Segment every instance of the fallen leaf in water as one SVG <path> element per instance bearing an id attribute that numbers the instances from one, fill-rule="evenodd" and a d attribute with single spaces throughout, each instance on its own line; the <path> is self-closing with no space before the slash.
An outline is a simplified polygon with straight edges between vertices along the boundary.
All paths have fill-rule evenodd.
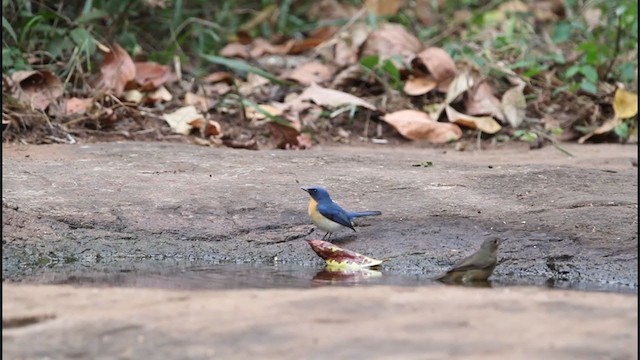
<path id="1" fill-rule="evenodd" d="M 376 107 L 368 102 L 358 97 L 341 91 L 324 88 L 315 84 L 313 84 L 303 91 L 298 98 L 300 100 L 310 100 L 317 104 L 317 105 L 331 107 L 339 107 L 345 105 L 354 105 L 363 107 L 372 110 L 376 110 Z"/>
<path id="2" fill-rule="evenodd" d="M 401 57 L 406 64 L 409 64 L 416 54 L 422 47 L 421 42 L 412 34 L 408 32 L 403 25 L 387 23 L 371 33 L 363 45 L 360 58 L 362 58 L 373 55 L 377 55 L 380 60 L 388 59 L 397 55 Z M 403 64 L 399 64 L 394 61 L 396 67 L 404 67 Z"/>
<path id="3" fill-rule="evenodd" d="M 449 85 L 456 76 L 457 71 L 455 63 L 446 50 L 436 47 L 430 47 L 423 50 L 416 55 L 416 60 L 422 62 L 432 76 L 438 84 L 437 89 L 442 92 L 445 92 L 449 90 Z"/>
<path id="4" fill-rule="evenodd" d="M 486 133 L 490 134 L 494 134 L 501 130 L 500 124 L 490 116 L 478 117 L 463 114 L 455 110 L 451 106 L 447 105 L 446 108 L 446 114 L 449 121 L 461 125 L 474 129 L 478 129 Z"/>
<path id="5" fill-rule="evenodd" d="M 524 96 L 523 91 L 525 85 L 521 84 L 506 91 L 503 95 L 501 103 L 502 103 L 502 110 L 507 120 L 514 129 L 518 128 L 524 119 L 526 106 L 526 100 Z"/>
<path id="6" fill-rule="evenodd" d="M 343 269 L 364 268 L 373 267 L 381 264 L 383 260 L 374 259 L 350 250 L 344 249 L 333 244 L 322 240 L 307 240 L 308 243 L 317 255 L 324 259 L 327 265 L 332 267 L 332 269 Z"/>
<path id="7" fill-rule="evenodd" d="M 101 73 L 98 83 L 98 87 L 107 90 L 112 90 L 116 96 L 120 97 L 122 94 L 127 83 L 135 79 L 136 73 L 136 67 L 133 61 L 127 52 L 117 44 L 114 45 L 110 52 L 104 54 L 103 64 L 102 64 L 100 69 Z"/>
<path id="8" fill-rule="evenodd" d="M 383 120 L 395 128 L 400 134 L 409 139 L 414 140 L 427 140 L 433 143 L 444 143 L 457 140 L 462 136 L 462 131 L 456 124 L 439 122 L 435 121 L 427 114 L 423 112 L 415 110 L 402 110 L 384 115 Z"/>
<path id="9" fill-rule="evenodd" d="M 246 59 L 250 57 L 249 52 L 245 45 L 238 43 L 230 43 L 225 46 L 219 52 L 220 56 L 231 58 L 239 58 Z"/>
<path id="10" fill-rule="evenodd" d="M 154 90 L 166 83 L 177 80 L 177 78 L 169 66 L 163 65 L 153 62 L 135 62 L 135 81 L 141 91 L 149 91 Z"/>
<path id="11" fill-rule="evenodd" d="M 181 108 L 171 113 L 166 114 L 162 115 L 165 120 L 170 126 L 173 132 L 184 135 L 189 135 L 194 127 L 194 123 L 201 126 L 205 124 L 205 120 L 203 116 L 198 112 L 194 106 L 190 105 Z"/>
<path id="12" fill-rule="evenodd" d="M 638 97 L 636 93 L 629 92 L 623 89 L 618 88 L 615 93 L 614 98 L 613 105 L 615 116 L 620 119 L 624 119 L 629 118 L 635 116 L 638 112 Z"/>
<path id="13" fill-rule="evenodd" d="M 431 91 L 437 87 L 437 82 L 433 79 L 429 77 L 411 77 L 405 82 L 403 90 L 406 94 L 412 96 L 416 96 L 423 95 Z"/>
<path id="14" fill-rule="evenodd" d="M 499 99 L 494 96 L 492 87 L 485 81 L 470 89 L 465 98 L 465 109 L 468 114 L 473 115 L 490 115 L 502 121 L 506 120 L 505 119 L 502 109 L 502 105 Z"/>
<path id="15" fill-rule="evenodd" d="M 34 109 L 44 111 L 49 105 L 63 94 L 63 90 L 61 80 L 55 75 L 48 70 L 40 71 L 17 71 L 11 74 L 10 80 L 11 90 L 11 94 L 22 103 L 29 104 Z"/>
<path id="16" fill-rule="evenodd" d="M 318 84 L 322 84 L 327 82 L 331 79 L 332 73 L 331 69 L 327 66 L 323 64 L 316 62 L 311 62 L 303 65 L 289 72 L 283 76 L 284 78 L 296 81 L 304 85 L 310 85 L 314 83 Z"/>
<path id="17" fill-rule="evenodd" d="M 380 271 L 367 268 L 362 268 L 358 267 L 345 269 L 343 268 L 326 265 L 324 270 L 319 272 L 313 277 L 312 282 L 317 285 L 341 283 L 346 284 L 355 284 L 373 278 L 377 278 L 383 276 Z"/>

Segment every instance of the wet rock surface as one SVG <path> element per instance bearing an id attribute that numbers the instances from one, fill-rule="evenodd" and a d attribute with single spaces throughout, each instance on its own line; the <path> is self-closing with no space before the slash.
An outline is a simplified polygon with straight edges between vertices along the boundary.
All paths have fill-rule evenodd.
<path id="1" fill-rule="evenodd" d="M 390 258 L 381 270 L 435 275 L 477 248 L 484 238 L 495 234 L 507 240 L 501 245 L 495 278 L 540 277 L 560 281 L 584 281 L 637 288 L 637 169 L 630 164 L 638 147 L 606 145 L 568 147 L 577 157 L 570 158 L 551 147 L 533 151 L 515 148 L 470 153 L 431 149 L 333 148 L 304 151 L 250 151 L 202 148 L 176 144 L 134 143 L 111 143 L 76 146 L 46 146 L 32 147 L 3 145 L 3 279 L 22 280 L 34 271 L 34 265 L 101 268 L 121 259 L 183 259 L 255 263 L 322 264 L 304 240 L 325 235 L 315 232 L 306 214 L 308 195 L 299 187 L 314 184 L 328 188 L 337 203 L 350 210 L 381 210 L 383 216 L 357 219 L 357 232 L 344 231 L 333 236 L 337 245 L 377 258 Z M 412 166 L 430 160 L 434 165 L 428 168 Z"/>
<path id="2" fill-rule="evenodd" d="M 469 153 L 434 149 L 373 147 L 251 152 L 155 143 L 113 143 L 76 146 L 3 146 L 3 356 L 10 358 L 217 358 L 305 359 L 328 358 L 488 358 L 618 359 L 637 358 L 637 169 L 630 162 L 637 157 L 637 146 L 597 145 L 565 147 L 577 156 L 570 158 L 551 147 L 533 151 L 521 147 Z M 306 214 L 308 198 L 300 186 L 324 185 L 339 204 L 350 210 L 381 210 L 384 215 L 357 220 L 356 233 L 346 231 L 335 234 L 335 244 L 374 258 L 390 258 L 379 270 L 384 279 L 402 275 L 429 279 L 476 249 L 485 237 L 497 235 L 506 239 L 499 249 L 499 264 L 492 278 L 499 287 L 469 288 L 430 283 L 426 286 L 387 286 L 397 282 L 378 282 L 379 286 L 332 287 L 333 280 L 322 272 L 322 263 L 304 240 L 319 238 Z M 288 287 L 292 289 L 257 289 L 256 282 L 241 283 L 248 278 L 269 275 L 273 266 L 292 269 L 288 274 L 296 283 L 265 278 L 264 287 Z M 168 265 L 187 262 L 204 266 L 204 270 L 173 277 Z M 540 287 L 510 287 L 525 279 Z M 542 286 L 609 292 L 551 290 Z M 225 264 L 251 265 L 240 272 Z M 213 272 L 214 266 L 222 266 L 227 272 Z M 430 160 L 432 167 L 413 166 Z"/>

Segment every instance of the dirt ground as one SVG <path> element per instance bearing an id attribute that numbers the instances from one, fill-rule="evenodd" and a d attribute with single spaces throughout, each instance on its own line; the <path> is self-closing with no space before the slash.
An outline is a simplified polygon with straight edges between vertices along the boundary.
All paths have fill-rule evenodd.
<path id="1" fill-rule="evenodd" d="M 637 146 L 603 145 L 566 145 L 577 156 L 570 158 L 551 147 L 535 150 L 517 146 L 483 151 L 376 146 L 315 148 L 308 151 L 253 151 L 205 148 L 179 144 L 129 143 L 34 146 L 3 145 L 3 353 L 13 358 L 139 358 L 141 354 L 191 358 L 317 358 L 321 357 L 426 358 L 637 358 L 637 166 Z M 337 233 L 336 244 L 375 258 L 388 258 L 380 272 L 435 275 L 477 247 L 484 237 L 495 234 L 506 239 L 500 250 L 495 280 L 541 278 L 553 282 L 608 285 L 620 294 L 525 288 L 476 289 L 438 286 L 423 288 L 367 287 L 300 290 L 229 290 L 193 292 L 140 289 L 91 289 L 44 285 L 24 285 L 40 267 L 65 266 L 79 270 L 106 269 L 122 259 L 187 259 L 222 262 L 322 264 L 304 240 L 318 237 L 306 215 L 307 195 L 300 186 L 325 185 L 338 203 L 349 210 L 381 210 L 383 216 L 359 219 L 356 233 Z M 431 167 L 413 166 L 430 161 Z"/>

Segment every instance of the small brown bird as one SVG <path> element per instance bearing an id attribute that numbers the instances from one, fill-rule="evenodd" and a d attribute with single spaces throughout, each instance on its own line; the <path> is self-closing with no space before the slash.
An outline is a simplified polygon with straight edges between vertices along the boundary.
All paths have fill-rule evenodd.
<path id="1" fill-rule="evenodd" d="M 445 273 L 435 279 L 446 283 L 459 282 L 465 283 L 477 281 L 486 281 L 492 274 L 497 264 L 497 249 L 502 240 L 496 237 L 492 237 L 484 241 L 481 246 L 480 250 L 456 263 Z"/>

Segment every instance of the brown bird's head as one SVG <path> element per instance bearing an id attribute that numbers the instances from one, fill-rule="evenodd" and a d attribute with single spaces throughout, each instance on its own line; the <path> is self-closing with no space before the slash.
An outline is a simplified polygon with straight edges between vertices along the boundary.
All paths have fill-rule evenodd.
<path id="1" fill-rule="evenodd" d="M 498 247 L 502 242 L 503 240 L 500 238 L 496 237 L 492 237 L 485 240 L 484 241 L 481 246 L 481 249 L 487 251 L 492 252 L 492 253 L 497 251 Z"/>

